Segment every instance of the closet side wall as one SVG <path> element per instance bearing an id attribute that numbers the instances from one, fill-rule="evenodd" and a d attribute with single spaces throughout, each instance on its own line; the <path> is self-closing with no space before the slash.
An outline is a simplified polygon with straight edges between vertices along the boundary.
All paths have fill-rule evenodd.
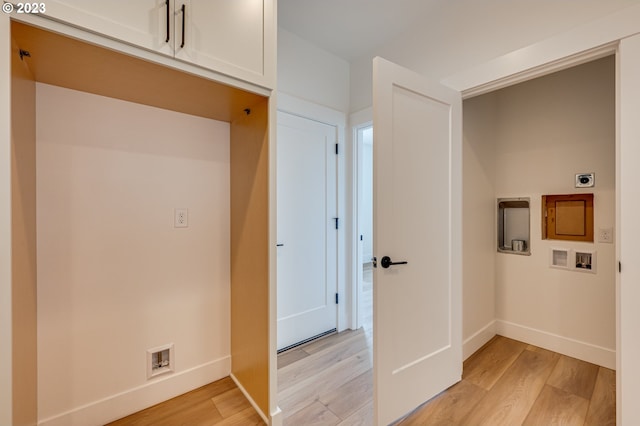
<path id="1" fill-rule="evenodd" d="M 477 350 L 495 334 L 495 242 L 496 228 L 494 199 L 495 193 L 495 142 L 497 99 L 495 93 L 464 100 L 463 107 L 464 114 L 463 127 L 463 313 L 463 354 L 465 359 Z"/>
<path id="2" fill-rule="evenodd" d="M 11 186 L 12 244 L 11 262 L 12 280 L 12 313 L 13 391 L 13 425 L 32 425 L 37 423 L 37 328 L 36 229 L 36 125 L 35 121 L 36 95 L 35 82 L 25 62 L 21 60 L 17 47 L 13 45 L 11 55 L 12 74 L 11 83 Z"/>
<path id="3" fill-rule="evenodd" d="M 597 242 L 598 228 L 615 228 L 615 62 L 613 56 L 595 61 L 498 91 L 498 116 L 496 137 L 496 198 L 531 197 L 531 256 L 496 253 L 496 312 L 499 333 L 518 338 L 562 352 L 573 351 L 570 355 L 611 367 L 615 366 L 616 333 L 615 328 L 615 245 Z M 568 194 L 573 193 L 594 193 L 595 244 L 541 239 L 541 196 L 545 194 Z M 554 269 L 549 267 L 549 250 L 554 247 L 597 251 L 597 274 Z M 595 172 L 595 187 L 575 189 L 575 173 Z M 486 226 L 495 226 L 495 220 Z"/>
<path id="4" fill-rule="evenodd" d="M 271 415 L 269 404 L 269 361 L 271 354 L 270 340 L 269 279 L 270 274 L 269 225 L 269 153 L 268 100 L 251 107 L 250 114 L 238 118 L 231 123 L 231 338 L 232 374 L 267 418 Z"/>
<path id="5" fill-rule="evenodd" d="M 212 120 L 38 83 L 37 90 L 38 360 L 39 420 L 45 424 L 90 424 L 105 423 L 223 377 L 230 373 L 229 210 L 230 163 L 229 156 L 229 124 Z M 175 372 L 147 380 L 147 349 L 174 343 Z M 174 228 L 174 208 L 188 208 L 188 228 Z"/>

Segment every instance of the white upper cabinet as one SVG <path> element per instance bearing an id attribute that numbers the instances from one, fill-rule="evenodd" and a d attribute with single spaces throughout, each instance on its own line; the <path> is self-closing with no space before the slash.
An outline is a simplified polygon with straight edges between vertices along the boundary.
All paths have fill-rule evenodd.
<path id="1" fill-rule="evenodd" d="M 190 62 L 228 74 L 235 74 L 249 80 L 252 75 L 264 75 L 264 49 L 265 17 L 263 0 L 176 0 L 176 58 Z M 182 44 L 182 24 L 182 5 L 185 6 L 185 21 L 184 44 Z"/>
<path id="2" fill-rule="evenodd" d="M 164 54 L 186 62 L 271 89 L 275 83 L 275 47 L 274 0 L 121 0 L 99 1 L 75 0 L 47 0 L 45 16 L 50 18 L 137 46 Z"/>

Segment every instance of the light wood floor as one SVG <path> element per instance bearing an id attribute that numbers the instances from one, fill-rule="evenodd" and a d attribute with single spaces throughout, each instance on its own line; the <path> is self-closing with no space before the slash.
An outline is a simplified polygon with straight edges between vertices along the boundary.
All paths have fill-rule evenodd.
<path id="1" fill-rule="evenodd" d="M 492 425 L 529 425 L 552 426 L 589 425 L 598 426 L 615 425 L 615 372 L 595 365 L 500 336 L 496 337 L 464 363 L 463 380 L 416 410 L 397 424 L 404 426 L 411 425 Z"/>
<path id="2" fill-rule="evenodd" d="M 615 425 L 615 372 L 595 365 L 500 336 L 497 336 L 465 362 L 462 381 L 426 403 L 398 422 L 397 426 L 420 425 L 512 426 L 517 425 L 564 426 L 577 425 L 602 426 Z M 366 315 L 364 328 L 332 335 L 278 355 L 279 406 L 283 410 L 284 424 L 295 426 L 318 425 L 373 425 L 372 342 L 371 315 Z M 262 424 L 262 420 L 230 379 L 224 379 L 116 422 L 111 425 L 247 425 Z M 371 302 L 370 270 L 367 270 L 369 283 L 365 288 L 369 306 Z"/>
<path id="3" fill-rule="evenodd" d="M 230 378 L 225 378 L 134 414 L 109 424 L 108 426 L 206 426 L 216 425 L 225 426 L 263 425 L 264 423 L 262 419 Z"/>

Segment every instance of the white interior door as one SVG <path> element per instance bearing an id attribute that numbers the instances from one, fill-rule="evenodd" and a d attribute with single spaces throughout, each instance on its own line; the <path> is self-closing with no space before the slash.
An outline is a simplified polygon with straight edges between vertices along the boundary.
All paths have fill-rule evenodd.
<path id="1" fill-rule="evenodd" d="M 277 199 L 278 255 L 277 259 L 278 349 L 282 349 L 334 329 L 337 324 L 337 306 L 336 302 L 337 280 L 337 231 L 336 226 L 337 208 L 336 155 L 335 151 L 336 128 L 316 121 L 278 111 L 277 172 Z"/>
<path id="2" fill-rule="evenodd" d="M 374 249 L 377 262 L 374 277 L 374 406 L 377 426 L 389 424 L 461 379 L 462 368 L 461 263 L 461 124 L 461 94 L 450 89 L 427 81 L 424 77 L 377 57 L 374 62 Z M 387 265 L 388 258 L 393 262 L 407 261 L 407 264 Z"/>

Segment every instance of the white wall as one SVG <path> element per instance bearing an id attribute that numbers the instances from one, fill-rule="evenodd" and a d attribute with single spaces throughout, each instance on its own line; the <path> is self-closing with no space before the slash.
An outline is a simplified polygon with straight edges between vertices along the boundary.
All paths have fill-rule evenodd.
<path id="1" fill-rule="evenodd" d="M 229 374 L 230 333 L 229 312 L 229 124 L 56 87 L 37 84 L 38 367 L 39 419 L 43 420 L 77 408 L 124 396 L 130 408 L 135 409 L 148 384 L 174 383 L 165 376 L 148 381 L 146 375 L 146 350 L 164 344 L 175 343 L 175 378 L 186 375 L 168 391 L 178 395 L 190 386 L 204 384 Z M 189 208 L 189 228 L 173 228 L 174 208 Z M 112 400 L 106 415 L 117 416 L 118 402 Z M 81 424 L 105 422 L 90 417 Z M 63 416 L 57 424 L 73 424 Z M 168 398 L 166 393 L 154 396 L 160 400 Z"/>
<path id="2" fill-rule="evenodd" d="M 495 306 L 495 259 L 496 247 L 495 190 L 496 176 L 495 142 L 497 111 L 497 98 L 494 93 L 466 100 L 463 104 L 463 292 L 463 324 L 464 354 L 465 358 L 477 350 L 494 334 Z"/>
<path id="3" fill-rule="evenodd" d="M 278 91 L 320 105 L 346 113 L 349 111 L 349 63 L 288 31 L 278 27 Z"/>
<path id="4" fill-rule="evenodd" d="M 559 351 L 576 350 L 567 339 L 605 350 L 598 353 L 571 353 L 581 357 L 605 357 L 588 359 L 594 362 L 615 366 L 615 244 L 566 242 L 541 239 L 541 196 L 545 194 L 566 194 L 578 192 L 593 192 L 595 228 L 613 228 L 615 224 L 615 72 L 613 56 L 465 101 L 465 143 L 469 156 L 465 155 L 465 200 L 475 200 L 476 206 L 491 191 L 491 176 L 495 190 L 493 199 L 507 197 L 531 197 L 531 256 L 496 253 L 495 205 L 472 209 L 465 207 L 465 335 L 486 324 L 480 321 L 475 324 L 467 316 L 487 307 L 484 302 L 475 307 L 474 298 L 479 298 L 479 277 L 489 277 L 495 272 L 495 316 L 499 320 L 498 331 L 537 344 L 558 345 L 552 348 Z M 548 268 L 549 247 L 597 250 L 597 274 L 574 272 Z M 487 248 L 476 245 L 488 235 L 481 235 L 480 227 L 492 228 L 491 249 L 495 256 L 495 265 L 488 262 L 483 268 L 479 261 L 488 254 Z M 575 189 L 574 184 L 575 173 L 596 172 L 596 187 L 588 189 Z M 483 119 L 487 126 L 472 134 L 468 119 L 474 124 Z M 480 112 L 484 108 L 492 106 L 494 112 Z M 485 221 L 489 211 L 492 215 L 490 224 Z M 494 135 L 483 130 L 492 126 Z M 478 253 L 470 252 L 474 246 L 478 247 Z"/>
<path id="5" fill-rule="evenodd" d="M 380 56 L 438 80 L 504 54 L 550 37 L 597 18 L 637 4 L 637 0 L 612 0 L 608 1 L 594 0 L 538 0 L 531 2 L 500 0 L 488 1 L 459 0 L 444 2 L 416 28 L 412 29 L 350 64 L 350 111 L 356 111 L 372 105 L 372 57 Z"/>

